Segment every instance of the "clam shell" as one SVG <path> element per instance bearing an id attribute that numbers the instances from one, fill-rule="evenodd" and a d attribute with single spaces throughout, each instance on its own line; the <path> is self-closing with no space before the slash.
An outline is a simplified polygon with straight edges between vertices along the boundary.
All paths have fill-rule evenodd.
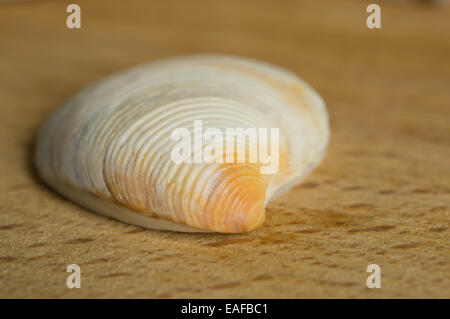
<path id="1" fill-rule="evenodd" d="M 58 109 L 42 128 L 38 138 L 35 156 L 36 167 L 41 178 L 62 195 L 95 212 L 129 223 L 149 228 L 191 232 L 208 231 L 230 233 L 251 231 L 262 224 L 265 218 L 265 206 L 269 200 L 298 184 L 320 162 L 327 145 L 329 133 L 327 112 L 323 100 L 310 86 L 291 73 L 265 63 L 236 57 L 203 55 L 167 59 L 136 67 L 104 79 L 82 90 Z M 170 154 L 177 142 L 170 136 L 175 129 L 181 127 L 192 129 L 196 120 L 201 120 L 204 128 L 279 128 L 279 164 L 276 174 L 262 174 L 261 163 L 175 163 Z"/>

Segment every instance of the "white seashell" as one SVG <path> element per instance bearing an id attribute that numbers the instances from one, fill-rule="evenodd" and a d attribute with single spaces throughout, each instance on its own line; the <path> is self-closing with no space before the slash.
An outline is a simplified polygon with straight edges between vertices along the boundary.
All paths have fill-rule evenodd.
<path id="1" fill-rule="evenodd" d="M 137 67 L 107 78 L 81 91 L 60 108 L 43 127 L 38 138 L 35 160 L 40 177 L 61 194 L 91 210 L 125 222 L 149 228 L 191 232 L 210 231 L 232 233 L 251 231 L 261 225 L 265 218 L 265 206 L 269 200 L 296 185 L 320 162 L 328 141 L 329 132 L 327 112 L 323 101 L 313 89 L 294 75 L 278 68 L 264 63 L 228 56 L 191 56 L 164 60 Z M 175 163 L 171 158 L 171 151 L 178 142 L 171 139 L 171 133 L 178 127 L 192 128 L 194 120 L 202 120 L 204 131 L 207 127 L 224 128 L 279 128 L 280 151 L 279 168 L 276 174 L 261 174 L 261 164 L 189 163 Z"/>

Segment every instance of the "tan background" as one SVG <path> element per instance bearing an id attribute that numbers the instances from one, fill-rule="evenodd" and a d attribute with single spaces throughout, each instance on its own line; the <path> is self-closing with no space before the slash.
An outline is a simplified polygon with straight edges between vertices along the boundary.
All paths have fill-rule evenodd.
<path id="1" fill-rule="evenodd" d="M 0 297 L 336 297 L 450 297 L 449 272 L 450 162 L 450 8 L 382 1 L 382 29 L 370 30 L 365 26 L 367 2 L 358 0 L 296 1 L 77 1 L 82 9 L 82 30 L 68 30 L 65 25 L 67 1 L 37 1 L 1 4 L 0 12 Z M 328 105 L 331 119 L 331 141 L 326 159 L 304 184 L 268 205 L 266 223 L 256 231 L 243 235 L 187 234 L 144 230 L 95 215 L 65 200 L 41 184 L 36 178 L 31 165 L 32 144 L 38 128 L 57 106 L 87 83 L 122 68 L 167 56 L 204 52 L 236 54 L 263 60 L 291 69 L 312 84 L 323 96 Z M 380 264 L 382 271 L 382 289 L 366 289 L 366 266 L 372 263 Z M 82 289 L 66 288 L 66 265 L 78 263 L 82 270 Z"/>

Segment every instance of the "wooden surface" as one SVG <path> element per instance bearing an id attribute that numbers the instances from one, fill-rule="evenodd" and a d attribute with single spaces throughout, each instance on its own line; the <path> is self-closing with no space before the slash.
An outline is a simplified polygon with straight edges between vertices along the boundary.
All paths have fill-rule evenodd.
<path id="1" fill-rule="evenodd" d="M 367 2 L 354 0 L 333 1 L 245 1 L 76 1 L 82 10 L 82 30 L 68 30 L 65 25 L 67 1 L 35 1 L 0 4 L 0 297 L 279 297 L 292 298 L 315 297 L 428 297 L 449 298 L 450 142 L 450 6 L 433 7 L 379 0 L 382 10 L 382 29 L 370 30 L 365 26 Z M 331 140 L 325 160 L 302 185 L 269 204 L 266 223 L 256 231 L 243 235 L 189 234 L 144 230 L 93 214 L 65 200 L 41 184 L 36 178 L 31 165 L 32 146 L 38 129 L 56 107 L 83 86 L 112 72 L 140 63 L 164 57 L 192 53 L 229 53 L 264 60 L 292 70 L 309 82 L 322 94 L 328 106 L 331 120 Z M 366 288 L 366 267 L 373 262 L 381 266 L 382 289 Z M 82 289 L 66 288 L 66 265 L 80 264 L 82 275 Z"/>

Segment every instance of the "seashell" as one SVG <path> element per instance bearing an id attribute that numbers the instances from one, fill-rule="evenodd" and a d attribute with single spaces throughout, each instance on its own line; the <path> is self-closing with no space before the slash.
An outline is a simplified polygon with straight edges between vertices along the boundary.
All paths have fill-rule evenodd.
<path id="1" fill-rule="evenodd" d="M 295 186 L 320 162 L 328 142 L 329 133 L 327 112 L 323 100 L 310 86 L 291 73 L 265 63 L 236 57 L 202 55 L 167 59 L 136 67 L 104 79 L 84 89 L 59 108 L 40 131 L 36 147 L 35 162 L 40 177 L 59 193 L 90 210 L 124 222 L 148 228 L 189 232 L 209 232 L 236 233 L 254 230 L 264 222 L 266 205 L 268 201 Z M 202 120 L 203 129 L 212 128 L 279 128 L 278 141 L 279 158 L 276 174 L 262 173 L 263 162 L 220 163 L 220 148 L 214 155 L 215 162 L 177 162 L 173 160 L 173 149 L 180 142 L 172 138 L 175 128 L 193 129 L 197 120 Z M 235 158 L 240 146 L 248 155 L 249 147 L 241 142 L 236 149 L 225 149 L 223 155 Z M 207 147 L 203 145 L 195 147 L 195 137 L 192 152 Z M 276 145 L 274 140 L 268 144 Z M 225 137 L 225 143 L 231 142 Z"/>

